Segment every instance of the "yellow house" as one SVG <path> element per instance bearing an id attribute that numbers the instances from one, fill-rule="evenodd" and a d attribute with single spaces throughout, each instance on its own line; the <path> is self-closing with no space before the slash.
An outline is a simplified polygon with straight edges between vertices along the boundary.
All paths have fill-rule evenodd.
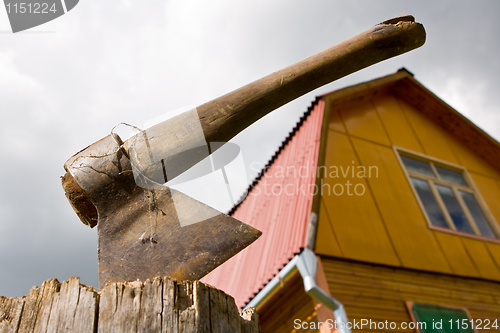
<path id="1" fill-rule="evenodd" d="M 247 249 L 208 276 L 206 280 L 234 296 L 238 305 L 256 305 L 264 332 L 332 332 L 336 329 L 326 324 L 345 316 L 341 332 L 371 330 L 437 332 L 441 328 L 451 332 L 495 331 L 500 330 L 500 144 L 424 87 L 404 68 L 394 74 L 332 92 L 319 97 L 251 187 L 247 198 L 230 212 L 236 217 L 263 230 L 267 238 Z M 313 174 L 306 177 L 314 190 L 302 197 L 279 192 L 262 193 L 263 183 L 275 181 L 282 189 L 302 176 L 287 169 L 282 180 L 276 181 L 280 166 L 299 166 L 308 162 L 313 158 Z M 304 272 L 308 268 L 295 263 L 293 258 L 305 257 L 307 251 L 315 254 L 313 286 L 329 295 L 311 293 Z M 296 157 L 304 149 L 310 150 L 307 158 Z M 305 202 L 304 209 L 294 208 Z M 235 279 L 242 283 L 226 283 Z"/>

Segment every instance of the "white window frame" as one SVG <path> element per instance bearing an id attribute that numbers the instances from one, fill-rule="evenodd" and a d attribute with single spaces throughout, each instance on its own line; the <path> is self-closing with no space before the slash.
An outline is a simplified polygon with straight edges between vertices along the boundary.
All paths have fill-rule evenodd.
<path id="1" fill-rule="evenodd" d="M 395 153 L 403 171 L 411 188 L 430 229 L 493 242 L 500 243 L 500 228 L 496 220 L 490 211 L 467 170 L 467 169 L 461 166 L 416 152 L 399 147 L 393 146 Z M 442 212 L 449 227 L 449 229 L 433 225 L 421 200 L 412 182 L 410 177 L 412 177 L 427 181 Z M 463 232 L 456 229 L 451 217 L 434 184 L 439 184 L 451 187 L 475 234 Z M 436 165 L 462 174 L 468 186 L 461 185 L 438 178 L 407 170 L 400 156 L 402 155 L 429 163 L 435 174 L 439 175 L 435 167 Z M 481 235 L 481 234 L 467 206 L 458 192 L 459 190 L 473 194 L 477 201 L 482 211 L 496 238 L 492 238 Z"/>

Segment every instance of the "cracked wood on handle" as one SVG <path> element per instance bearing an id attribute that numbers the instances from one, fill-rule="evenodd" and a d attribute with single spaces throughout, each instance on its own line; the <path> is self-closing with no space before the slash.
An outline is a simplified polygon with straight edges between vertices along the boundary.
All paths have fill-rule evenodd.
<path id="1" fill-rule="evenodd" d="M 0 296 L 0 333 L 32 332 L 41 333 L 74 332 L 79 333 L 123 333 L 156 332 L 160 333 L 191 332 L 224 333 L 228 332 L 241 333 L 259 333 L 259 319 L 253 308 L 240 313 L 237 308 L 233 298 L 221 291 L 197 281 L 176 281 L 172 279 L 157 277 L 151 280 L 108 284 L 99 293 L 89 287 L 80 284 L 79 278 L 73 277 L 61 283 L 54 279 L 45 281 L 41 287 L 33 287 L 27 296 L 16 298 L 7 298 Z"/>

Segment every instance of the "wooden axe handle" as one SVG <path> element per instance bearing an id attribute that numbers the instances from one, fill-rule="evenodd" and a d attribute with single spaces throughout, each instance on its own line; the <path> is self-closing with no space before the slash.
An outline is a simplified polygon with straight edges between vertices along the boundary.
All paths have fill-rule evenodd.
<path id="1" fill-rule="evenodd" d="M 281 106 L 323 85 L 381 61 L 409 51 L 423 45 L 425 41 L 425 31 L 422 25 L 415 22 L 412 16 L 407 15 L 390 19 L 339 44 L 209 102 L 196 108 L 196 127 L 200 124 L 206 142 L 226 142 L 262 117 Z M 191 148 L 198 146 L 192 126 L 188 121 L 189 114 L 185 113 L 154 126 L 126 141 L 123 145 L 119 142 L 121 149 L 134 165 L 147 176 L 159 174 L 161 179 L 166 171 L 161 163 L 151 163 L 151 148 L 159 157 L 169 156 L 174 163 L 166 159 L 165 164 L 176 166 L 171 176 L 180 174 L 204 158 L 203 153 L 195 158 L 186 158 L 176 157 Z M 84 223 L 95 227 L 97 220 L 96 201 L 106 199 L 108 187 L 117 186 L 110 177 L 101 178 L 87 172 L 89 168 L 93 169 L 112 170 L 115 162 L 91 157 L 112 155 L 116 151 L 115 142 L 107 137 L 83 150 L 68 160 L 65 167 L 68 172 L 62 181 L 68 198 Z M 76 161 L 88 164 L 87 168 L 78 168 L 74 165 Z M 109 147 L 105 146 L 110 142 L 114 145 Z M 122 176 L 124 171 L 121 171 L 117 176 Z M 119 159 L 119 155 L 112 158 Z M 155 177 L 149 178 L 156 181 Z M 129 181 L 133 183 L 133 177 Z"/>
<path id="2" fill-rule="evenodd" d="M 404 53 L 419 47 L 425 43 L 426 35 L 423 25 L 415 22 L 413 17 L 409 15 L 404 15 L 383 22 L 370 29 L 295 64 L 278 71 L 209 102 L 197 107 L 198 113 L 207 142 L 226 142 L 253 123 L 277 108 L 317 88 L 364 68 L 384 60 Z"/>
<path id="3" fill-rule="evenodd" d="M 202 152 L 191 151 L 193 147 L 198 147 L 205 142 L 226 142 L 264 116 L 283 105 L 321 86 L 376 63 L 414 49 L 425 43 L 425 31 L 422 25 L 414 22 L 413 16 L 407 15 L 388 20 L 341 43 L 220 97 L 197 107 L 196 114 L 184 113 L 147 129 L 142 133 L 126 141 L 124 147 L 133 164 L 145 177 L 159 183 L 168 182 L 206 157 Z M 163 165 L 169 166 L 167 172 Z"/>

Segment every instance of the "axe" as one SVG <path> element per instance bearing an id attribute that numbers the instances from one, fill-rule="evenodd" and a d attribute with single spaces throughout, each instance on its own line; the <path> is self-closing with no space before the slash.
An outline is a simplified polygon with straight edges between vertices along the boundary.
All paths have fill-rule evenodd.
<path id="1" fill-rule="evenodd" d="M 227 142 L 240 132 L 270 112 L 302 95 L 328 83 L 376 63 L 419 47 L 425 43 L 425 30 L 411 15 L 404 15 L 383 22 L 341 43 L 202 105 L 137 133 L 125 141 L 114 133 L 89 146 L 73 156 L 64 165 L 66 173 L 61 179 L 66 195 L 82 222 L 91 227 L 98 226 L 98 239 L 99 283 L 102 288 L 107 283 L 152 278 L 156 276 L 170 276 L 177 279 L 199 279 L 257 239 L 261 232 L 163 184 L 181 179 L 185 170 L 197 168 L 205 162 L 210 154 L 217 155 L 219 146 L 210 144 L 216 142 Z M 223 164 L 225 156 L 213 164 Z"/>

